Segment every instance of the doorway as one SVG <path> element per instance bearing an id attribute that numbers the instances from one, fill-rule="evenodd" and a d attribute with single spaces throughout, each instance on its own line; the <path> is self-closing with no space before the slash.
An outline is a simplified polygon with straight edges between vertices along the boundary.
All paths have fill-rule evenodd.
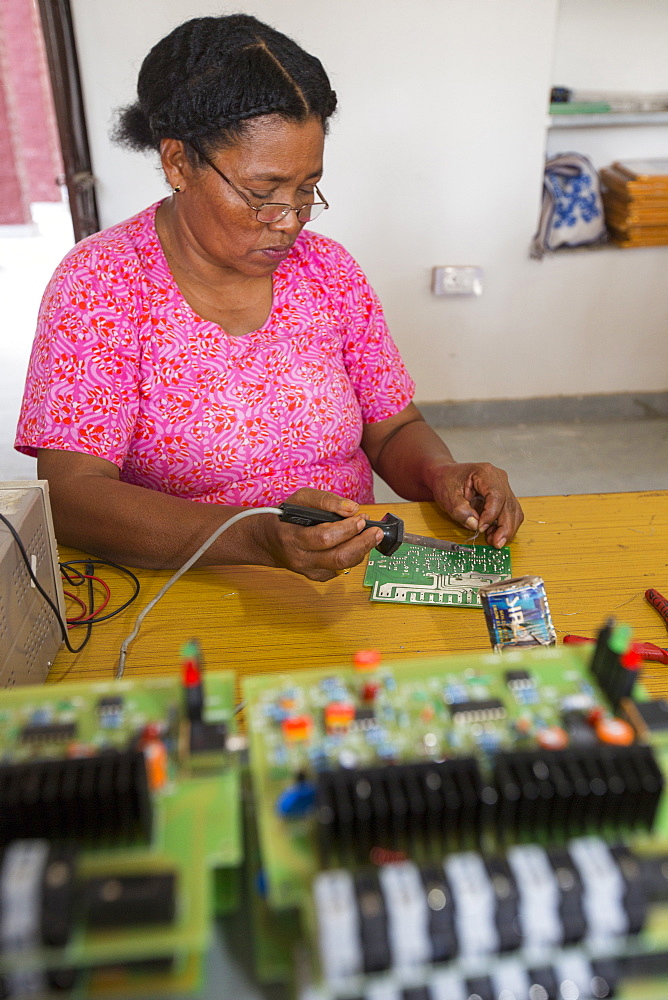
<path id="1" fill-rule="evenodd" d="M 0 481 L 35 477 L 35 461 L 13 451 L 13 440 L 40 300 L 53 270 L 75 242 L 99 228 L 81 94 L 75 44 L 69 0 L 2 0 L 0 7 L 0 136 L 3 141 L 3 156 L 0 160 L 0 365 Z"/>

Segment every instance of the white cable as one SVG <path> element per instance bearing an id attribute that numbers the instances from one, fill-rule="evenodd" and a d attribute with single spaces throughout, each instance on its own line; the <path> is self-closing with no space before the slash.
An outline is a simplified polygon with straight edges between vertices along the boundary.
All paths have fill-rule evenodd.
<path id="1" fill-rule="evenodd" d="M 263 513 L 282 514 L 282 509 L 277 507 L 262 507 L 244 510 L 222 523 L 196 551 L 164 585 L 157 594 L 138 615 L 133 630 L 123 642 L 120 648 L 119 663 L 115 679 L 120 680 L 124 673 L 127 650 L 131 642 L 136 638 L 143 620 L 152 609 L 177 580 L 186 572 L 217 539 L 223 532 L 239 521 L 252 515 Z"/>

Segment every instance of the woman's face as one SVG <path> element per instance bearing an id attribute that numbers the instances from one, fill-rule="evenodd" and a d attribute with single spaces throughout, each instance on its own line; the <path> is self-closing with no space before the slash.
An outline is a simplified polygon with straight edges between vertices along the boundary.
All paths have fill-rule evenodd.
<path id="1" fill-rule="evenodd" d="M 195 166 L 184 156 L 182 144 L 176 140 L 163 140 L 161 151 L 166 176 L 172 186 L 181 185 L 182 190 L 173 197 L 173 218 L 181 238 L 187 240 L 189 249 L 209 265 L 237 272 L 249 277 L 270 275 L 285 257 L 303 227 L 294 211 L 275 223 L 261 223 L 239 194 L 210 165 Z M 268 202 L 288 204 L 297 208 L 314 199 L 314 187 L 322 175 L 324 132 L 319 119 L 311 118 L 303 122 L 286 121 L 275 115 L 252 120 L 246 135 L 231 145 L 209 154 L 209 158 L 237 189 L 256 207 Z"/>

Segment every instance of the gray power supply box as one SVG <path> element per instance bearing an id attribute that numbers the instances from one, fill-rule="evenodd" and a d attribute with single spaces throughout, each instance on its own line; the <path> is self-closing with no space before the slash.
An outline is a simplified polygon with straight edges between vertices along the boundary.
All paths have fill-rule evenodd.
<path id="1" fill-rule="evenodd" d="M 31 579 L 18 545 L 7 525 L 0 519 L 0 687 L 44 682 L 62 641 L 61 629 L 55 615 Z M 35 576 L 58 610 L 62 621 L 65 621 L 65 607 L 47 483 L 44 479 L 0 483 L 0 511 L 10 523 L 20 538 Z"/>

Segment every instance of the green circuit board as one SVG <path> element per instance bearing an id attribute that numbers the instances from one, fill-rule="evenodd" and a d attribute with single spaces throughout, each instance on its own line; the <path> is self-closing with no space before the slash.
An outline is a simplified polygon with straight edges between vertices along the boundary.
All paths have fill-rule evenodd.
<path id="1" fill-rule="evenodd" d="M 592 650 L 585 647 L 553 647 L 518 651 L 394 662 L 367 671 L 349 668 L 246 677 L 243 682 L 250 739 L 251 821 L 255 827 L 266 896 L 256 903 L 258 939 L 273 949 L 273 969 L 282 966 L 287 977 L 293 949 L 306 937 L 311 954 L 317 954 L 318 935 L 313 896 L 314 878 L 331 867 L 361 872 L 410 858 L 418 865 L 440 864 L 449 851 L 503 852 L 512 842 L 563 846 L 570 832 L 535 814 L 524 830 L 510 807 L 505 813 L 514 829 L 502 830 L 496 820 L 456 842 L 424 840 L 386 826 L 386 840 L 377 833 L 385 827 L 365 812 L 376 839 L 366 840 L 359 824 L 347 844 L 323 848 L 322 815 L 351 793 L 342 807 L 349 815 L 351 803 L 376 772 L 396 775 L 409 768 L 473 761 L 482 778 L 481 800 L 491 803 L 501 786 L 494 780 L 499 759 L 528 761 L 537 776 L 563 753 L 589 768 L 599 755 L 605 769 L 623 743 L 631 754 L 651 754 L 661 775 L 668 776 L 668 706 L 651 700 L 637 683 L 627 710 L 613 706 L 588 669 Z M 668 853 L 668 796 L 659 797 L 651 829 L 638 825 L 628 798 L 609 827 L 600 818 L 605 809 L 594 799 L 581 832 L 623 842 L 639 856 Z M 343 988 L 323 981 L 316 961 L 306 978 L 303 996 L 313 1000 L 331 1000 L 351 996 L 399 995 L 406 982 L 396 971 L 346 981 Z M 624 1000 L 666 1000 L 668 964 L 663 977 L 635 975 L 614 993 Z M 639 949 L 668 958 L 668 899 L 654 910 Z M 431 969 L 414 976 L 434 997 L 443 995 L 438 970 Z M 310 784 L 316 789 L 312 809 L 287 809 Z M 327 805 L 321 796 L 323 775 L 340 774 Z M 640 946 L 637 941 L 617 943 L 620 957 Z M 293 920 L 301 912 L 301 932 L 289 931 L 283 917 Z M 497 960 L 478 963 L 481 971 L 494 972 Z M 574 952 L 577 961 L 592 958 L 584 946 Z M 473 771 L 461 772 L 466 783 Z"/>
<path id="2" fill-rule="evenodd" d="M 142 926 L 121 915 L 120 924 L 88 923 L 85 916 L 77 916 L 67 942 L 61 947 L 35 947 L 16 956 L 6 950 L 0 961 L 0 970 L 6 974 L 28 960 L 41 969 L 82 969 L 70 996 L 149 997 L 188 992 L 198 987 L 210 936 L 212 913 L 227 911 L 239 902 L 234 872 L 242 860 L 240 773 L 237 760 L 224 744 L 234 733 L 234 675 L 229 672 L 205 674 L 201 726 L 189 720 L 179 677 L 161 677 L 106 683 L 76 683 L 8 689 L 0 693 L 0 795 L 4 811 L 0 824 L 3 847 L 16 833 L 4 816 L 13 808 L 26 808 L 29 837 L 71 841 L 81 837 L 75 864 L 77 884 L 102 887 L 100 892 L 119 893 L 126 879 L 132 893 L 140 881 L 168 879 L 174 890 L 163 906 L 173 914 Z M 34 786 L 40 809 L 31 808 L 29 794 L 18 791 L 21 782 Z M 138 808 L 121 817 L 128 801 Z M 103 813 L 102 836 L 94 812 Z M 38 814 L 41 810 L 48 819 L 42 831 Z"/>
<path id="3" fill-rule="evenodd" d="M 251 769 L 262 856 L 268 880 L 270 902 L 277 907 L 299 905 L 319 864 L 313 815 L 291 822 L 276 814 L 276 802 L 299 774 L 311 774 L 336 767 L 363 768 L 377 764 L 474 756 L 484 768 L 498 751 L 529 750 L 546 743 L 553 730 L 562 730 L 564 713 L 599 710 L 611 716 L 605 697 L 592 682 L 585 668 L 590 653 L 574 646 L 538 650 L 411 660 L 384 665 L 372 672 L 343 667 L 334 671 L 303 671 L 290 675 L 262 675 L 243 679 L 251 750 Z M 659 732 L 651 736 L 668 772 L 668 733 Z M 505 673 L 517 670 L 530 676 L 509 686 Z M 668 815 L 665 808 L 659 829 L 668 836 Z M 364 696 L 374 690 L 373 702 Z M 289 720 L 298 723 L 287 729 Z"/>
<path id="4" fill-rule="evenodd" d="M 370 600 L 379 602 L 468 607 L 480 608 L 479 588 L 485 584 L 496 583 L 511 576 L 510 548 L 497 549 L 492 546 L 482 545 L 463 546 L 459 552 L 450 552 L 404 543 L 392 556 L 385 556 L 375 550 L 369 554 L 363 585 L 371 588 Z"/>
<path id="5" fill-rule="evenodd" d="M 249 743 L 248 767 L 239 761 L 240 740 L 234 729 L 234 676 L 230 673 L 204 673 L 199 709 L 177 677 L 10 689 L 0 694 L 0 840 L 6 865 L 17 815 L 31 817 L 32 836 L 40 837 L 35 795 L 53 832 L 73 813 L 79 842 L 76 870 L 82 900 L 94 884 L 105 887 L 105 906 L 121 883 L 171 878 L 174 888 L 167 919 L 138 920 L 129 899 L 117 925 L 89 923 L 92 910 L 78 905 L 69 939 L 60 947 L 41 945 L 0 955 L 0 973 L 8 982 L 28 964 L 51 975 L 78 972 L 73 987 L 40 992 L 43 1000 L 57 997 L 152 1000 L 198 994 L 214 915 L 232 911 L 243 898 L 250 912 L 257 978 L 284 984 L 286 1000 L 344 1000 L 385 996 L 401 1000 L 410 987 L 429 1000 L 450 999 L 447 976 L 460 977 L 453 996 L 459 997 L 467 976 L 503 975 L 503 955 L 404 970 L 386 967 L 336 984 L 323 972 L 322 929 L 313 886 L 322 875 L 339 869 L 355 880 L 405 861 L 427 868 L 459 855 L 499 856 L 515 843 L 562 848 L 573 836 L 545 798 L 539 810 L 525 794 L 521 810 L 498 761 L 519 762 L 538 792 L 558 761 L 586 772 L 588 790 L 577 806 L 585 820 L 577 833 L 623 844 L 638 858 L 664 857 L 662 877 L 668 889 L 668 799 L 656 779 L 668 774 L 668 704 L 650 699 L 637 682 L 631 699 L 611 700 L 612 685 L 592 677 L 588 647 L 552 647 L 247 677 L 243 681 Z M 668 992 L 668 890 L 648 917 L 641 935 L 614 942 L 616 955 L 641 964 L 614 991 L 618 1000 L 664 1000 Z M 396 825 L 392 817 L 398 780 L 406 793 L 426 773 L 425 791 L 434 776 L 456 781 L 460 803 L 435 838 L 425 813 Z M 347 835 L 344 828 L 372 786 L 386 796 L 383 821 L 371 813 Z M 140 794 L 121 768 L 110 783 L 106 770 L 111 760 L 128 766 L 139 757 L 148 787 Z M 101 822 L 70 793 L 78 781 L 94 791 Z M 594 960 L 598 953 L 584 940 L 565 955 L 577 967 Z M 117 840 L 118 815 L 130 800 L 139 806 Z M 327 825 L 327 812 L 336 809 L 347 795 L 337 832 Z M 88 834 L 107 823 L 111 834 L 101 840 Z M 407 817 L 417 800 L 408 795 L 401 807 Z M 12 886 L 0 866 L 0 888 Z M 67 808 L 53 811 L 59 796 L 65 799 Z"/>

